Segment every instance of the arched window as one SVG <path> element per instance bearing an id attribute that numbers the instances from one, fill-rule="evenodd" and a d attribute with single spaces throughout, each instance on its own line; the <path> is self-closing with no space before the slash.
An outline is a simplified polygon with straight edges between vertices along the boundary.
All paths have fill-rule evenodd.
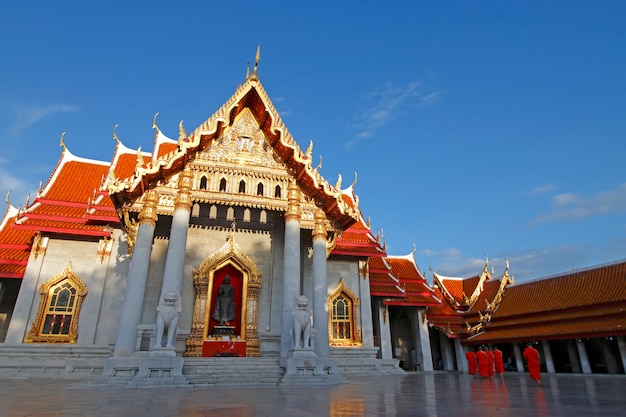
<path id="1" fill-rule="evenodd" d="M 351 300 L 342 294 L 340 294 L 332 300 L 332 335 L 333 339 L 352 339 L 352 305 Z"/>
<path id="2" fill-rule="evenodd" d="M 227 182 L 225 178 L 220 179 L 219 190 L 221 192 L 225 192 L 227 187 Z"/>
<path id="3" fill-rule="evenodd" d="M 206 176 L 202 176 L 201 181 L 200 179 L 200 184 L 199 189 L 206 190 L 207 188 L 207 180 Z"/>
<path id="4" fill-rule="evenodd" d="M 260 213 L 259 221 L 264 224 L 267 223 L 267 212 L 264 210 L 263 209 Z"/>
<path id="5" fill-rule="evenodd" d="M 217 206 L 213 205 L 212 204 L 209 210 L 209 218 L 212 219 L 216 219 L 218 211 L 217 210 Z"/>
<path id="6" fill-rule="evenodd" d="M 249 208 L 246 208 L 244 211 L 243 218 L 243 222 L 250 222 L 251 214 L 251 212 Z"/>
<path id="7" fill-rule="evenodd" d="M 73 272 L 70 263 L 63 272 L 54 277 L 41 287 L 38 312 L 31 329 L 23 342 L 30 343 L 76 343 L 77 338 L 78 318 L 83 299 L 87 292 L 87 288 L 81 280 Z"/>
<path id="8" fill-rule="evenodd" d="M 194 203 L 192 208 L 191 215 L 193 217 L 198 217 L 200 213 L 200 206 L 198 203 Z"/>
<path id="9" fill-rule="evenodd" d="M 245 193 L 246 191 L 246 184 L 244 180 L 241 180 L 239 183 L 239 193 Z"/>
<path id="10" fill-rule="evenodd" d="M 281 189 L 280 185 L 277 185 L 275 188 L 274 197 L 277 198 L 281 198 Z"/>
<path id="11" fill-rule="evenodd" d="M 257 195 L 259 196 L 263 196 L 264 194 L 264 188 L 263 183 L 259 182 L 257 186 Z"/>
<path id="12" fill-rule="evenodd" d="M 345 284 L 342 277 L 338 286 L 329 296 L 329 339 L 331 345 L 338 346 L 358 346 L 362 343 L 361 336 L 356 317 L 358 309 L 360 303 L 358 298 Z"/>
<path id="13" fill-rule="evenodd" d="M 234 208 L 232 207 L 228 207 L 227 212 L 226 219 L 230 221 L 235 220 L 235 215 Z"/>

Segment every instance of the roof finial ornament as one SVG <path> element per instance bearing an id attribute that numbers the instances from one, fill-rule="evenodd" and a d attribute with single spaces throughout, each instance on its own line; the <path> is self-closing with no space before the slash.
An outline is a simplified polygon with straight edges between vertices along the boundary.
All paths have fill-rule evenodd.
<path id="1" fill-rule="evenodd" d="M 65 131 L 64 131 L 61 136 L 60 140 L 59 145 L 60 146 L 64 148 L 64 150 L 67 150 L 67 148 L 64 142 L 64 137 L 67 132 Z"/>
<path id="2" fill-rule="evenodd" d="M 6 196 L 5 200 L 7 205 L 10 207 L 13 205 L 10 203 L 9 196 L 11 192 L 12 191 L 8 191 L 6 195 Z"/>
<path id="3" fill-rule="evenodd" d="M 113 138 L 117 143 L 119 146 L 120 142 L 121 142 L 116 133 L 116 130 L 119 125 L 120 124 L 116 124 L 114 127 L 113 134 Z"/>
<path id="4" fill-rule="evenodd" d="M 154 116 L 152 127 L 152 128 L 156 130 L 155 136 L 155 140 L 158 137 L 159 129 L 156 122 L 157 117 L 159 114 L 159 112 L 156 112 Z"/>
<path id="5" fill-rule="evenodd" d="M 341 191 L 342 182 L 342 178 L 341 174 L 338 174 L 338 179 L 336 183 L 334 188 L 338 191 Z"/>
<path id="6" fill-rule="evenodd" d="M 181 120 L 179 124 L 179 133 L 178 142 L 180 146 L 187 137 L 187 135 L 183 125 L 183 120 Z"/>
<path id="7" fill-rule="evenodd" d="M 257 47 L 256 55 L 255 58 L 255 62 L 253 70 L 249 77 L 247 77 L 247 79 L 254 80 L 258 80 L 258 64 L 260 60 L 260 42 Z"/>
<path id="8" fill-rule="evenodd" d="M 246 80 L 249 79 L 250 75 L 250 62 L 247 62 L 246 71 Z"/>
<path id="9" fill-rule="evenodd" d="M 350 188 L 354 188 L 355 184 L 356 186 L 357 180 L 357 173 L 358 172 L 354 171 L 354 180 L 351 185 Z"/>
<path id="10" fill-rule="evenodd" d="M 412 255 L 414 255 L 416 252 L 416 245 L 417 244 L 413 243 L 413 248 L 411 254 Z"/>
<path id="11" fill-rule="evenodd" d="M 37 196 L 38 197 L 40 197 L 43 191 L 43 180 L 40 180 Z"/>

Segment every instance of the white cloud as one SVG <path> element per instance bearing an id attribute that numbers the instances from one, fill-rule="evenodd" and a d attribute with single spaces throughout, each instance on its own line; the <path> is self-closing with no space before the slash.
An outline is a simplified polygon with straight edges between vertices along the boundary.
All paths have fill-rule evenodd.
<path id="1" fill-rule="evenodd" d="M 547 222 L 565 222 L 577 220 L 584 218 L 604 215 L 621 212 L 626 212 L 626 183 L 622 183 L 614 189 L 603 191 L 591 196 L 584 196 L 577 194 L 567 193 L 556 195 L 553 199 L 554 209 L 535 218 L 531 223 L 535 224 Z"/>
<path id="2" fill-rule="evenodd" d="M 547 193 L 557 188 L 554 184 L 547 184 L 535 188 L 531 190 L 524 195 L 529 196 L 533 196 L 541 194 Z"/>
<path id="3" fill-rule="evenodd" d="M 6 193 L 11 192 L 9 199 L 11 203 L 15 206 L 23 203 L 28 192 L 29 185 L 28 185 L 19 177 L 14 175 L 6 169 L 7 160 L 0 158 L 0 192 L 3 198 L 6 196 Z"/>
<path id="4" fill-rule="evenodd" d="M 347 148 L 351 148 L 362 139 L 368 138 L 374 135 L 373 131 L 383 126 L 395 118 L 405 108 L 425 107 L 430 106 L 437 102 L 442 94 L 441 91 L 426 93 L 422 92 L 421 82 L 417 81 L 413 81 L 407 85 L 401 86 L 395 86 L 389 83 L 383 87 L 367 93 L 363 98 L 363 108 L 356 114 L 352 128 L 356 130 L 355 138 L 349 141 L 346 145 Z"/>
<path id="5" fill-rule="evenodd" d="M 12 111 L 14 115 L 14 121 L 9 130 L 9 135 L 18 136 L 25 130 L 41 120 L 56 114 L 74 112 L 80 109 L 76 106 L 61 104 L 54 104 L 46 106 L 9 104 L 9 107 Z"/>

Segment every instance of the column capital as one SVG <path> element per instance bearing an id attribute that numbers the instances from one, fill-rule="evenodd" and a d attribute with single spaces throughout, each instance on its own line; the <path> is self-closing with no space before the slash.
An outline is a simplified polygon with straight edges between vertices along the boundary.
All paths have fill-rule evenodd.
<path id="1" fill-rule="evenodd" d="M 327 236 L 327 232 L 325 224 L 326 216 L 324 212 L 321 208 L 316 208 L 314 215 L 314 226 L 312 234 L 312 237 L 314 241 L 318 239 L 326 241 Z"/>
<path id="2" fill-rule="evenodd" d="M 179 176 L 179 180 L 178 184 L 179 190 L 175 200 L 175 209 L 181 209 L 189 211 L 192 205 L 191 198 L 191 190 L 193 182 L 193 174 L 190 169 L 184 169 Z"/>
<path id="3" fill-rule="evenodd" d="M 293 220 L 300 221 L 300 191 L 294 179 L 289 184 L 287 191 L 287 195 L 288 203 L 285 218 L 286 221 Z"/>
<path id="4" fill-rule="evenodd" d="M 158 199 L 158 193 L 154 190 L 148 190 L 144 196 L 144 205 L 140 213 L 139 218 L 139 224 L 149 224 L 156 228 L 156 222 L 158 218 L 156 210 Z"/>

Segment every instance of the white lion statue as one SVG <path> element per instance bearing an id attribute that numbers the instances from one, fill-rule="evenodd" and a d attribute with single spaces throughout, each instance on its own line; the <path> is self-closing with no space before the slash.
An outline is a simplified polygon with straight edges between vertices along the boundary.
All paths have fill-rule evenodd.
<path id="1" fill-rule="evenodd" d="M 182 311 L 179 295 L 174 291 L 167 291 L 162 297 L 157 309 L 157 320 L 155 333 L 156 341 L 154 348 L 162 348 L 162 341 L 164 332 L 167 331 L 166 348 L 175 348 L 174 344 L 177 331 L 177 326 L 180 312 Z"/>
<path id="2" fill-rule="evenodd" d="M 311 319 L 311 311 L 309 305 L 309 300 L 305 295 L 301 295 L 296 298 L 292 312 L 293 320 L 292 338 L 293 348 L 296 349 L 311 349 L 311 330 L 312 326 Z"/>

